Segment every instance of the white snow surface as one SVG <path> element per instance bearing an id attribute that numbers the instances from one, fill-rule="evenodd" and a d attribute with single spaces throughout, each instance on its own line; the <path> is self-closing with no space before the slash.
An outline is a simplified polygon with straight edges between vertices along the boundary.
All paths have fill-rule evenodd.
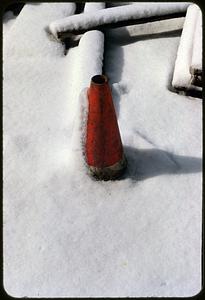
<path id="1" fill-rule="evenodd" d="M 65 17 L 65 11 L 72 13 L 72 3 L 45 3 L 37 5 L 26 4 L 9 32 L 4 47 L 3 93 L 4 105 L 4 199 L 3 203 L 4 223 L 4 286 L 8 294 L 17 297 L 105 297 L 193 296 L 201 290 L 201 256 L 202 188 L 201 163 L 202 149 L 202 100 L 175 94 L 169 90 L 180 37 L 167 32 L 166 36 L 147 35 L 146 39 L 136 36 L 120 40 L 107 37 L 104 61 L 105 72 L 109 79 L 125 153 L 128 160 L 128 168 L 121 180 L 103 182 L 94 180 L 88 176 L 82 153 L 82 144 L 85 133 L 87 106 L 85 85 L 88 81 L 87 73 L 100 72 L 103 52 L 97 45 L 103 41 L 96 31 L 84 34 L 78 47 L 70 49 L 64 57 L 64 47 L 46 35 L 45 25 L 56 18 Z M 13 38 L 13 45 L 6 42 Z"/>
<path id="2" fill-rule="evenodd" d="M 187 8 L 190 4 L 188 2 L 176 3 L 178 2 L 168 3 L 160 3 L 152 2 L 148 3 L 138 3 L 134 4 L 108 8 L 96 11 L 91 11 L 88 13 L 80 14 L 66 18 L 57 20 L 53 22 L 49 25 L 50 32 L 57 38 L 59 32 L 65 32 L 66 30 L 70 30 L 88 29 L 94 26 L 105 24 L 112 22 L 116 22 L 125 20 L 157 16 L 179 12 L 185 12 Z"/>
<path id="3" fill-rule="evenodd" d="M 78 74 L 78 80 L 76 81 L 77 87 L 76 85 L 76 90 L 77 94 L 84 88 L 88 87 L 90 84 L 91 79 L 94 75 L 98 74 L 102 74 L 103 59 L 104 49 L 104 35 L 102 32 L 98 31 L 94 30 L 96 31 L 89 31 L 84 34 L 79 43 L 78 56 L 78 62 L 76 66 L 76 74 Z M 91 59 L 91 55 L 92 53 L 92 57 Z"/>
<path id="4" fill-rule="evenodd" d="M 48 56 L 57 56 L 58 58 L 59 52 L 63 49 L 61 44 L 54 41 L 52 43 L 48 38 L 48 34 L 46 31 L 47 24 L 56 18 L 63 18 L 70 15 L 74 13 L 76 8 L 76 3 L 66 3 L 68 4 L 60 3 L 54 3 L 51 5 L 48 3 L 40 4 L 32 4 L 24 6 L 20 13 L 19 17 L 16 19 L 15 26 L 12 26 L 9 33 L 8 38 L 6 38 L 3 49 L 8 57 L 16 57 L 20 58 L 29 57 L 29 58 L 33 57 L 37 58 L 44 57 L 45 60 L 51 57 Z M 51 35 L 50 40 L 54 39 Z M 41 12 L 39 8 L 42 8 L 42 14 Z M 25 25 L 29 24 L 30 28 Z M 41 26 L 38 25 L 40 21 Z M 18 41 L 16 36 L 18 35 Z"/>
<path id="5" fill-rule="evenodd" d="M 85 173 L 86 174 L 88 174 L 86 166 L 85 150 L 86 134 L 87 119 L 88 111 L 87 88 L 83 88 L 80 94 L 76 100 L 76 110 L 74 123 L 71 140 L 71 145 L 69 151 L 68 149 L 69 165 L 69 172 L 77 173 L 76 172 L 77 169 L 79 180 L 84 180 Z"/>
<path id="6" fill-rule="evenodd" d="M 194 38 L 197 20 L 200 9 L 196 4 L 193 4 L 188 7 L 186 16 L 180 41 L 177 54 L 174 71 L 172 85 L 176 88 L 189 88 L 191 84 L 191 78 L 190 69 L 192 58 Z M 198 57 L 198 60 L 200 60 L 200 57 Z"/>
<path id="7" fill-rule="evenodd" d="M 194 34 L 193 49 L 191 63 L 191 69 L 196 70 L 202 71 L 202 13 L 200 9 L 199 9 L 197 17 L 196 25 Z"/>
<path id="8" fill-rule="evenodd" d="M 105 2 L 86 2 L 85 5 L 84 9 L 84 13 L 96 12 L 95 11 L 97 10 L 106 8 L 105 7 Z"/>
<path id="9" fill-rule="evenodd" d="M 101 31 L 93 30 L 85 33 L 80 40 L 78 50 L 78 55 L 79 59 L 76 68 L 76 72 L 78 75 L 78 80 L 76 80 L 76 85 L 77 83 L 76 89 L 77 93 L 83 89 L 89 86 L 92 77 L 97 74 L 102 74 L 103 61 L 104 47 L 104 35 Z M 84 10 L 84 13 L 92 11 L 92 12 L 100 10 L 105 7 L 105 3 L 90 3 L 86 2 Z"/>
<path id="10" fill-rule="evenodd" d="M 5 36 L 7 34 L 14 23 L 16 19 L 16 17 L 13 13 L 12 11 L 6 11 L 8 12 L 4 13 L 2 21 L 3 21 L 3 40 Z"/>

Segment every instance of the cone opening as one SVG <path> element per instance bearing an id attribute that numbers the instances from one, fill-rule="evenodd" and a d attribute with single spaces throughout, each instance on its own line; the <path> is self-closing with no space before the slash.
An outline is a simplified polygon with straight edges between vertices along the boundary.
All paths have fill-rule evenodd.
<path id="1" fill-rule="evenodd" d="M 102 84 L 106 83 L 107 81 L 107 77 L 104 75 L 96 75 L 94 76 L 93 76 L 91 80 L 92 82 L 92 83 L 101 85 Z"/>

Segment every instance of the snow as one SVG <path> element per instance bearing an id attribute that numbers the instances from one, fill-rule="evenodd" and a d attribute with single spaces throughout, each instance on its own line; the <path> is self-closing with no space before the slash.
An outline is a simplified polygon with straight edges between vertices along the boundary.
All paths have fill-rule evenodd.
<path id="1" fill-rule="evenodd" d="M 24 7 L 23 8 L 18 18 L 16 19 L 15 26 L 11 27 L 7 41 L 5 43 L 5 51 L 7 56 L 18 57 L 24 58 L 25 57 L 43 57 L 47 60 L 51 56 L 58 56 L 60 50 L 63 53 L 61 44 L 54 41 L 51 42 L 48 38 L 48 35 L 45 29 L 48 23 L 52 21 L 53 19 L 68 16 L 74 13 L 76 6 L 74 3 L 67 5 L 63 3 L 54 3 L 52 7 L 51 5 L 46 3 L 44 4 L 38 4 L 43 8 L 43 12 L 41 13 L 37 4 L 31 4 Z M 24 23 L 29 24 L 30 28 L 26 27 Z M 62 9 L 56 9 L 56 12 L 54 13 L 55 8 L 60 7 Z M 35 18 L 30 19 L 31 16 L 35 16 Z M 35 37 L 35 34 L 38 34 L 38 38 Z M 41 27 L 38 26 L 40 21 Z M 19 35 L 17 40 L 16 35 Z"/>
<path id="2" fill-rule="evenodd" d="M 98 31 L 90 31 L 85 33 L 81 39 L 79 44 L 78 55 L 79 59 L 77 64 L 76 67 L 76 73 L 78 74 L 78 78 L 76 82 L 77 85 L 76 90 L 79 93 L 82 89 L 87 87 L 90 85 L 90 81 L 93 76 L 97 74 L 102 74 L 103 59 L 104 49 L 104 35 L 102 32 Z"/>
<path id="3" fill-rule="evenodd" d="M 148 3 L 140 3 L 104 9 L 93 12 L 75 15 L 67 18 L 57 20 L 53 22 L 49 25 L 49 29 L 52 34 L 58 39 L 58 33 L 61 32 L 84 29 L 89 29 L 98 25 L 107 24 L 112 22 L 116 22 L 130 19 L 147 18 L 155 16 L 160 16 L 173 13 L 181 12 L 185 12 L 190 3 L 185 2 L 179 3 L 159 3 L 152 2 Z"/>
<path id="4" fill-rule="evenodd" d="M 76 81 L 76 91 L 80 91 L 85 88 L 86 88 L 90 85 L 90 81 L 93 76 L 97 74 L 102 74 L 103 61 L 104 47 L 104 35 L 101 31 L 93 30 L 83 34 L 80 40 L 78 50 L 78 62 L 76 66 L 76 73 L 79 75 Z M 87 12 L 93 12 L 101 10 L 105 7 L 105 3 L 86 3 L 84 11 Z"/>
<path id="5" fill-rule="evenodd" d="M 183 96 L 169 91 L 181 32 L 171 32 L 171 23 L 164 23 L 166 34 L 153 35 L 158 29 L 156 23 L 144 27 L 143 38 L 138 34 L 139 27 L 132 27 L 133 36 L 122 35 L 122 39 L 114 38 L 114 30 L 106 35 L 104 52 L 103 47 L 103 34 L 97 31 L 90 31 L 83 35 L 78 47 L 70 49 L 65 57 L 63 45 L 53 40 L 46 32 L 46 25 L 56 19 L 74 12 L 72 3 L 45 3 L 37 5 L 26 4 L 6 36 L 4 47 L 3 83 L 4 115 L 4 197 L 3 205 L 4 220 L 4 286 L 7 293 L 15 297 L 159 297 L 192 296 L 201 290 L 201 279 L 202 165 L 202 104 L 200 99 Z M 87 109 L 86 102 L 86 88 L 93 73 L 102 73 L 103 51 L 104 56 L 103 65 L 111 86 L 120 130 L 128 165 L 127 171 L 121 180 L 102 182 L 89 177 L 83 160 L 82 145 L 84 139 Z M 118 36 L 124 32 L 122 28 L 117 30 Z"/>
<path id="6" fill-rule="evenodd" d="M 86 168 L 85 149 L 86 129 L 88 110 L 87 92 L 87 88 L 83 88 L 78 98 L 76 98 L 76 107 L 77 105 L 75 116 L 74 125 L 72 133 L 71 142 L 71 146 L 68 152 L 69 160 L 69 168 L 70 172 L 77 173 L 78 173 L 78 178 L 84 180 L 84 175 L 88 173 Z"/>
<path id="7" fill-rule="evenodd" d="M 4 13 L 3 18 L 3 39 L 5 38 L 6 34 L 7 34 L 14 23 L 16 19 L 16 17 L 13 13 L 12 11 L 6 11 L 8 12 Z"/>
<path id="8" fill-rule="evenodd" d="M 193 46 L 195 30 L 198 13 L 200 9 L 196 4 L 193 4 L 188 7 L 186 16 L 182 33 L 176 59 L 172 83 L 173 87 L 178 88 L 189 88 L 191 84 L 191 77 L 190 70 L 193 48 Z"/>
<path id="9" fill-rule="evenodd" d="M 85 5 L 84 9 L 84 13 L 88 13 L 95 12 L 97 10 L 106 8 L 105 7 L 105 3 L 103 2 L 86 2 Z"/>
<path id="10" fill-rule="evenodd" d="M 200 9 L 199 9 L 197 17 L 196 25 L 195 29 L 193 45 L 193 50 L 190 69 L 202 72 L 202 13 Z"/>

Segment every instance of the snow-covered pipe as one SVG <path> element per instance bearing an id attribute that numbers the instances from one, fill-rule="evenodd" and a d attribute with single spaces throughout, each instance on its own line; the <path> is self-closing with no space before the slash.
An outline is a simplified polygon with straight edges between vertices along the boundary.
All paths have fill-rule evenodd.
<path id="1" fill-rule="evenodd" d="M 182 89 L 187 88 L 189 87 L 191 83 L 191 78 L 190 69 L 193 47 L 193 43 L 196 23 L 199 7 L 194 4 L 189 6 L 187 12 L 180 41 L 177 53 L 177 57 L 175 63 L 173 78 L 172 83 L 173 87 L 178 89 Z"/>
<path id="2" fill-rule="evenodd" d="M 101 32 L 96 30 L 87 32 L 81 37 L 78 47 L 78 60 L 76 66 L 76 72 L 77 76 L 75 77 L 74 86 L 75 94 L 74 98 L 76 99 L 75 104 L 75 118 L 72 137 L 72 146 L 69 153 L 70 157 L 70 169 L 75 171 L 78 175 L 76 176 L 83 176 L 86 171 L 86 168 L 84 154 L 85 133 L 87 118 L 87 89 L 90 85 L 91 78 L 97 74 L 102 74 L 103 61 L 104 47 L 104 34 Z M 84 10 L 87 11 L 96 11 L 101 8 L 105 7 L 105 3 L 86 3 Z"/>
<path id="3" fill-rule="evenodd" d="M 85 33 L 81 38 L 79 43 L 78 66 L 78 80 L 80 91 L 84 88 L 90 86 L 90 81 L 93 76 L 97 74 L 102 74 L 103 61 L 104 47 L 104 35 L 102 32 L 94 30 L 96 31 L 90 31 Z M 90 11 L 95 12 L 105 7 L 105 3 L 86 3 L 84 9 L 85 13 Z"/>
<path id="4" fill-rule="evenodd" d="M 194 35 L 193 50 L 190 69 L 191 74 L 197 75 L 200 74 L 201 76 L 202 72 L 202 13 L 200 9 L 198 12 L 197 18 L 195 31 Z"/>
<path id="5" fill-rule="evenodd" d="M 98 26 L 103 25 L 124 21 L 140 19 L 148 18 L 153 17 L 159 17 L 165 15 L 185 13 L 190 3 L 186 2 L 180 3 L 140 3 L 109 8 L 105 9 L 101 9 L 97 11 L 90 10 L 90 12 L 73 16 L 58 20 L 54 22 L 50 23 L 49 28 L 51 32 L 56 38 L 60 38 L 63 33 L 68 32 L 76 31 L 76 33 L 81 33 L 78 31 L 93 29 Z"/>
<path id="6" fill-rule="evenodd" d="M 78 55 L 78 66 L 77 68 L 78 80 L 79 91 L 80 91 L 84 88 L 89 86 L 91 78 L 95 75 L 98 74 L 102 74 L 103 61 L 104 47 L 104 35 L 102 32 L 98 31 L 87 31 L 82 37 L 79 44 Z"/>

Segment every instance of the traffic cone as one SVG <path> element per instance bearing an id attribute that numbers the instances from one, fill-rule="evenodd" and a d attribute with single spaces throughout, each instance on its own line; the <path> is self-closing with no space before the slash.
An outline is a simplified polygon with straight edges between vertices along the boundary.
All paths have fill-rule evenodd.
<path id="1" fill-rule="evenodd" d="M 86 160 L 91 175 L 98 179 L 105 180 L 109 180 L 118 178 L 122 174 L 126 167 L 126 159 L 124 154 L 119 130 L 110 88 L 108 84 L 107 76 L 102 75 L 97 75 L 92 77 L 90 87 L 87 94 L 88 98 L 88 108 L 87 127 L 85 148 Z"/>

